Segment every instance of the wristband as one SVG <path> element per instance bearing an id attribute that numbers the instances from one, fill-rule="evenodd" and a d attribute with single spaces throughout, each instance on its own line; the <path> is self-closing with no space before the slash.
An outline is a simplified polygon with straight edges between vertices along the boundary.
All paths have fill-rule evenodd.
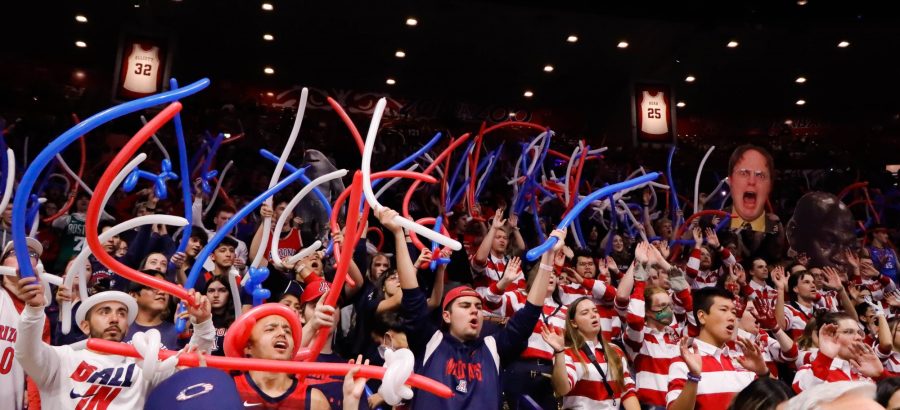
<path id="1" fill-rule="evenodd" d="M 554 271 L 554 267 L 553 266 L 542 263 L 540 265 L 540 269 L 548 271 Z"/>
<path id="2" fill-rule="evenodd" d="M 689 372 L 687 374 L 687 381 L 690 382 L 699 383 L 701 380 L 701 376 L 699 375 L 695 375 Z"/>
<path id="3" fill-rule="evenodd" d="M 558 350 L 553 350 L 554 355 L 557 355 L 565 352 L 565 348 L 560 350 L 556 351 Z"/>

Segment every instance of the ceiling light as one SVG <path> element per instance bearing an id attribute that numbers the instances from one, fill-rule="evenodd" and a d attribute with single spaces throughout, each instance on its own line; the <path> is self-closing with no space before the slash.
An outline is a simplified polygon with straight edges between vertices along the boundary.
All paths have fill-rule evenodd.
<path id="1" fill-rule="evenodd" d="M 524 97 L 529 98 L 533 97 L 534 93 L 530 90 L 526 90 L 523 94 Z"/>
<path id="2" fill-rule="evenodd" d="M 270 97 L 274 97 L 274 92 L 268 92 L 267 91 L 266 96 Z"/>
<path id="3" fill-rule="evenodd" d="M 805 77 L 801 76 L 800 76 L 796 78 L 795 82 L 799 84 L 802 84 L 806 82 L 807 80 Z"/>
<path id="4" fill-rule="evenodd" d="M 543 71 L 549 73 L 554 71 L 554 66 L 548 64 L 544 66 Z"/>
<path id="5" fill-rule="evenodd" d="M 620 41 L 617 45 L 618 48 L 623 49 L 628 48 L 629 44 L 627 41 Z"/>
<path id="6" fill-rule="evenodd" d="M 727 44 L 728 49 L 729 48 L 734 48 L 738 47 L 739 43 L 737 41 L 733 40 L 729 41 Z"/>
<path id="7" fill-rule="evenodd" d="M 567 42 L 571 43 L 575 43 L 578 41 L 578 37 L 575 35 L 569 35 L 566 40 Z"/>
<path id="8" fill-rule="evenodd" d="M 266 34 L 263 35 L 263 39 L 266 41 L 272 41 L 274 40 L 274 36 L 271 34 L 266 33 Z"/>
<path id="9" fill-rule="evenodd" d="M 417 19 L 413 17 L 409 17 L 408 19 L 407 17 L 405 24 L 408 26 L 412 27 L 417 26 L 418 22 L 418 20 Z"/>
<path id="10" fill-rule="evenodd" d="M 226 139 L 232 138 L 230 137 L 233 136 L 229 133 L 223 133 L 223 137 Z"/>
<path id="11" fill-rule="evenodd" d="M 83 15 L 76 15 L 75 18 L 76 21 L 80 23 L 87 23 L 88 21 L 87 17 Z"/>
<path id="12" fill-rule="evenodd" d="M 789 126 L 793 124 L 793 121 L 790 119 L 786 119 L 784 122 L 784 124 Z"/>
<path id="13" fill-rule="evenodd" d="M 680 101 L 675 105 L 679 108 L 682 108 L 686 106 L 686 103 L 682 101 Z"/>
<path id="14" fill-rule="evenodd" d="M 806 103 L 806 101 L 802 99 L 798 99 L 796 102 L 796 105 L 801 106 L 805 105 Z"/>
<path id="15" fill-rule="evenodd" d="M 138 3 L 134 4 L 134 8 L 140 8 L 140 4 L 136 4 Z"/>
<path id="16" fill-rule="evenodd" d="M 87 46 L 86 42 L 80 40 L 75 42 L 76 47 L 82 48 L 86 48 Z"/>
<path id="17" fill-rule="evenodd" d="M 84 71 L 78 70 L 77 69 L 74 73 L 74 77 L 78 79 L 84 79 L 86 75 Z"/>
<path id="18" fill-rule="evenodd" d="M 271 75 L 275 73 L 275 70 L 271 67 L 268 66 L 264 67 L 264 73 L 270 75 Z"/>
<path id="19" fill-rule="evenodd" d="M 274 6 L 270 3 L 264 2 L 261 6 L 262 10 L 266 11 L 270 11 L 274 10 Z"/>
<path id="20" fill-rule="evenodd" d="M 840 41 L 837 46 L 840 48 L 845 48 L 849 46 L 851 44 L 847 41 Z"/>
<path id="21" fill-rule="evenodd" d="M 809 2 L 806 0 L 797 0 L 797 4 L 801 6 L 803 6 L 807 4 Z"/>
<path id="22" fill-rule="evenodd" d="M 405 58 L 406 56 L 406 55 L 405 51 L 401 50 L 397 50 L 395 53 L 395 57 L 400 58 Z"/>
<path id="23" fill-rule="evenodd" d="M 685 79 L 686 82 L 691 83 L 695 81 L 697 79 L 692 75 L 688 75 Z"/>
<path id="24" fill-rule="evenodd" d="M 387 78 L 386 80 L 386 84 L 389 85 L 394 85 L 396 84 L 396 80 L 392 78 Z"/>

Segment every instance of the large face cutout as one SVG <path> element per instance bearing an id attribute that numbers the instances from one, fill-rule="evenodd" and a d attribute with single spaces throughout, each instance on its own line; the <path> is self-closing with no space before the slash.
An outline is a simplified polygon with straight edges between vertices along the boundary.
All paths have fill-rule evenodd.
<path id="1" fill-rule="evenodd" d="M 843 254 L 843 250 L 855 247 L 856 243 L 855 228 L 852 213 L 837 197 L 829 193 L 821 192 L 810 192 L 801 197 L 796 204 L 793 216 L 786 228 L 787 240 L 792 250 L 798 253 L 804 253 L 809 257 L 809 268 L 829 266 L 843 266 L 847 261 Z"/>
<path id="2" fill-rule="evenodd" d="M 766 204 L 772 189 L 772 176 L 769 171 L 769 166 L 766 156 L 756 149 L 748 149 L 743 154 L 730 171 L 729 178 L 729 183 L 732 195 L 733 209 L 742 220 L 749 222 L 756 220 L 764 214 Z"/>

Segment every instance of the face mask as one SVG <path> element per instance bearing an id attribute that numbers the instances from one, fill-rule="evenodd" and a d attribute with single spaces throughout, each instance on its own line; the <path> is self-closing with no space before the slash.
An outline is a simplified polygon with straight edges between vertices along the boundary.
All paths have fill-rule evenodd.
<path id="1" fill-rule="evenodd" d="M 386 346 L 382 344 L 377 347 L 377 349 L 379 356 L 383 359 L 384 359 L 387 351 L 394 351 L 393 346 Z M 384 340 L 388 340 L 387 334 L 385 334 Z"/>
<path id="2" fill-rule="evenodd" d="M 674 315 L 672 309 L 668 307 L 660 311 L 652 312 L 654 314 L 653 318 L 657 321 L 665 325 L 670 325 L 674 319 Z"/>

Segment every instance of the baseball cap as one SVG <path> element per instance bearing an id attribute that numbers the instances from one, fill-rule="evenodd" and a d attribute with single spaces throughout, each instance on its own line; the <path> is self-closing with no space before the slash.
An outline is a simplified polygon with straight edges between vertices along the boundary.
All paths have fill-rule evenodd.
<path id="1" fill-rule="evenodd" d="M 300 298 L 301 304 L 306 303 L 317 300 L 321 296 L 331 289 L 331 284 L 324 280 L 317 280 L 307 285 L 302 294 Z"/>
<path id="2" fill-rule="evenodd" d="M 161 409 L 176 410 L 181 409 L 190 410 L 214 408 L 220 410 L 240 409 L 244 407 L 235 383 L 231 376 L 221 370 L 203 367 L 186 368 L 177 372 L 163 381 L 150 392 L 145 403 L 144 409 Z"/>
<path id="3" fill-rule="evenodd" d="M 304 291 L 303 286 L 298 282 L 294 280 L 289 281 L 287 286 L 280 297 L 281 298 L 287 295 L 291 295 L 295 297 L 300 300 Z"/>
<path id="4" fill-rule="evenodd" d="M 37 240 L 31 237 L 26 237 L 26 243 L 28 248 L 32 251 L 36 253 L 39 258 L 43 251 L 43 247 L 41 243 Z M 13 249 L 14 243 L 11 239 L 9 242 L 7 242 L 3 249 L 2 255 L 6 256 L 8 252 Z"/>
<path id="5" fill-rule="evenodd" d="M 133 323 L 136 317 L 138 311 L 138 307 L 134 297 L 123 292 L 117 291 L 104 291 L 95 294 L 82 301 L 76 312 L 76 325 L 85 320 L 86 315 L 92 308 L 101 303 L 113 301 L 125 305 L 128 311 L 127 315 L 127 319 L 129 326 Z"/>
<path id="6" fill-rule="evenodd" d="M 443 310 L 446 310 L 448 306 L 452 303 L 452 301 L 460 297 L 470 296 L 477 298 L 483 302 L 482 296 L 475 291 L 475 290 L 468 286 L 459 286 L 451 290 L 445 295 L 444 300 L 442 307 Z"/>

